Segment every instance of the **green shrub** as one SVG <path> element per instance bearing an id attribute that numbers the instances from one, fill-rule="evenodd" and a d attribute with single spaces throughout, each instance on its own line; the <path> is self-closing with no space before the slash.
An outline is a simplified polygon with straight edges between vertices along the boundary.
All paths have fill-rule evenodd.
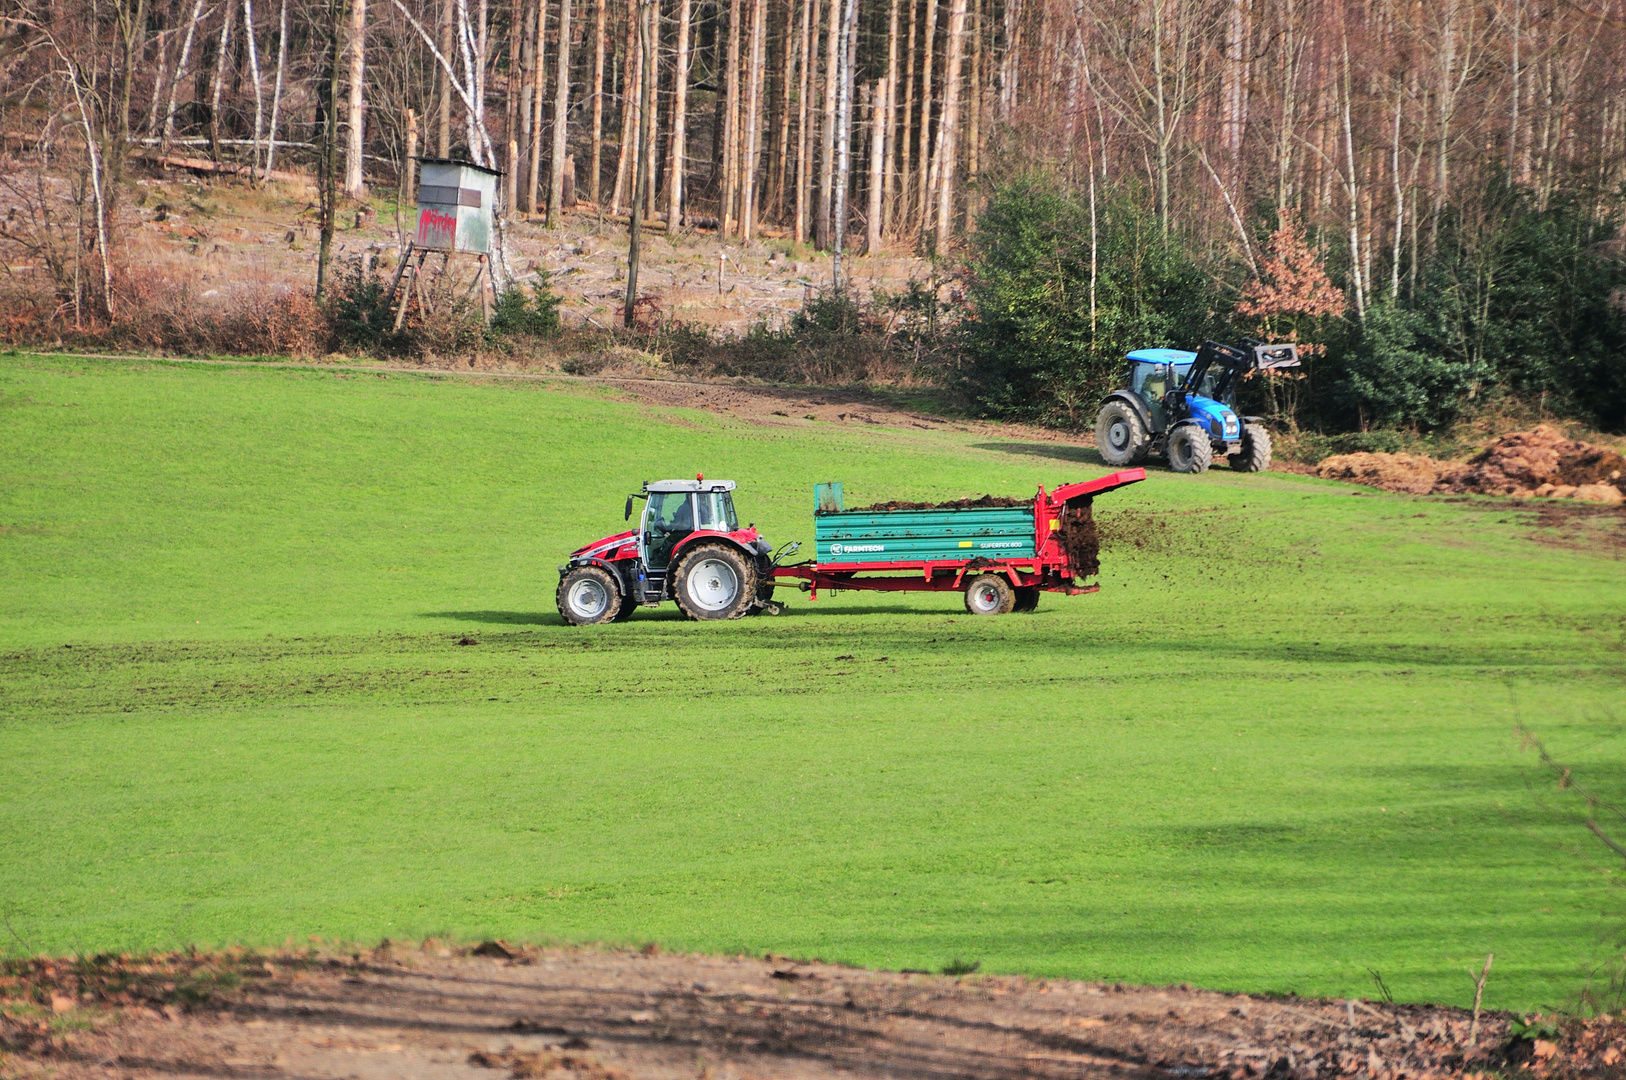
<path id="1" fill-rule="evenodd" d="M 521 284 L 513 283 L 497 296 L 489 329 L 491 336 L 520 335 L 536 337 L 554 337 L 560 333 L 561 325 L 558 309 L 562 299 L 551 290 L 549 273 L 541 271 L 528 292 Z"/>

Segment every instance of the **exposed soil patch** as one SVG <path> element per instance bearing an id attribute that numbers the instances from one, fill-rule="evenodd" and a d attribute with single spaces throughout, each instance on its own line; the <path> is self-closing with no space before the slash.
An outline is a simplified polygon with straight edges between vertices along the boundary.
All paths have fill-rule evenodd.
<path id="1" fill-rule="evenodd" d="M 890 501 L 853 509 L 847 512 L 925 511 L 930 510 L 963 510 L 967 509 L 1031 507 L 1034 499 L 1023 500 L 986 494 L 975 498 L 964 498 L 935 504 L 898 501 Z"/>
<path id="2" fill-rule="evenodd" d="M 1547 1040 L 1509 1043 L 1509 1017 L 1487 1013 L 1470 1044 L 1468 1014 L 1451 1008 L 1251 997 L 1180 988 L 1143 988 L 1014 977 L 946 977 L 866 971 L 770 956 L 764 960 L 501 946 L 477 956 L 430 942 L 420 948 L 384 947 L 341 954 L 173 954 L 154 958 L 16 962 L 0 970 L 0 1046 L 14 1075 L 66 1077 L 350 1077 L 551 1077 L 561 1080 L 876 1076 L 920 1078 L 1179 1077 L 1387 1080 L 1519 1067 L 1538 1077 L 1610 1075 L 1626 1044 L 1626 1027 L 1617 1018 L 1574 1027 Z"/>
<path id="3" fill-rule="evenodd" d="M 1530 430 L 1505 435 L 1464 465 L 1417 455 L 1366 452 L 1328 457 L 1317 466 L 1316 475 L 1412 494 L 1459 493 L 1573 500 L 1611 505 L 1626 503 L 1626 458 L 1611 449 L 1564 437 L 1558 429 L 1545 423 Z"/>

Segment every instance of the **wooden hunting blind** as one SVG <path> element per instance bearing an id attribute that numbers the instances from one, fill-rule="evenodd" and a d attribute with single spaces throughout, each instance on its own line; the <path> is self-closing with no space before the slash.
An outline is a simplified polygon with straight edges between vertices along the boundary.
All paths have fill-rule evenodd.
<path id="1" fill-rule="evenodd" d="M 418 217 L 413 247 L 423 251 L 459 252 L 486 255 L 490 250 L 499 172 L 460 160 L 420 158 L 420 180 L 417 193 Z"/>

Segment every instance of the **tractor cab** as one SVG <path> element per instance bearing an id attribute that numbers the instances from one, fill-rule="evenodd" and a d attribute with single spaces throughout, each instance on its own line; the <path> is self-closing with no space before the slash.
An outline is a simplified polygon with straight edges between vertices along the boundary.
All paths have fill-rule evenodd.
<path id="1" fill-rule="evenodd" d="M 633 500 L 641 498 L 646 500 L 640 523 L 639 535 L 641 552 L 646 569 L 663 572 L 669 565 L 673 551 L 683 540 L 699 530 L 732 533 L 739 529 L 732 498 L 735 482 L 694 480 L 670 480 L 645 483 L 643 492 L 628 496 L 625 516 L 630 520 Z"/>

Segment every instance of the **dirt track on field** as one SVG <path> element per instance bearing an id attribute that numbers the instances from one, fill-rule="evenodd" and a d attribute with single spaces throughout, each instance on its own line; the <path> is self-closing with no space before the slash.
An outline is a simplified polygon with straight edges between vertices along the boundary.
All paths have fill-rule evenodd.
<path id="1" fill-rule="evenodd" d="M 1311 1078 L 1353 1075 L 1377 1080 L 1452 1075 L 1506 1063 L 1507 1017 L 1482 1017 L 1477 1049 L 1466 1050 L 1469 1016 L 1460 1010 L 1338 1001 L 1278 1000 L 1198 991 L 970 975 L 961 978 L 869 971 L 777 958 L 700 957 L 583 949 L 526 950 L 489 943 L 471 954 L 432 943 L 336 955 L 175 954 L 158 958 L 12 962 L 0 984 L 0 1074 L 51 1077 L 474 1078 L 548 1076 L 558 1080 L 744 1080 L 855 1075 L 896 1078 L 1137 1077 Z M 1606 1039 L 1594 1032 L 1584 1060 L 1602 1057 L 1621 1042 L 1618 1022 Z M 1538 1056 L 1536 1075 L 1555 1075 L 1546 1065 L 1584 1062 L 1566 1049 L 1550 1061 Z"/>

